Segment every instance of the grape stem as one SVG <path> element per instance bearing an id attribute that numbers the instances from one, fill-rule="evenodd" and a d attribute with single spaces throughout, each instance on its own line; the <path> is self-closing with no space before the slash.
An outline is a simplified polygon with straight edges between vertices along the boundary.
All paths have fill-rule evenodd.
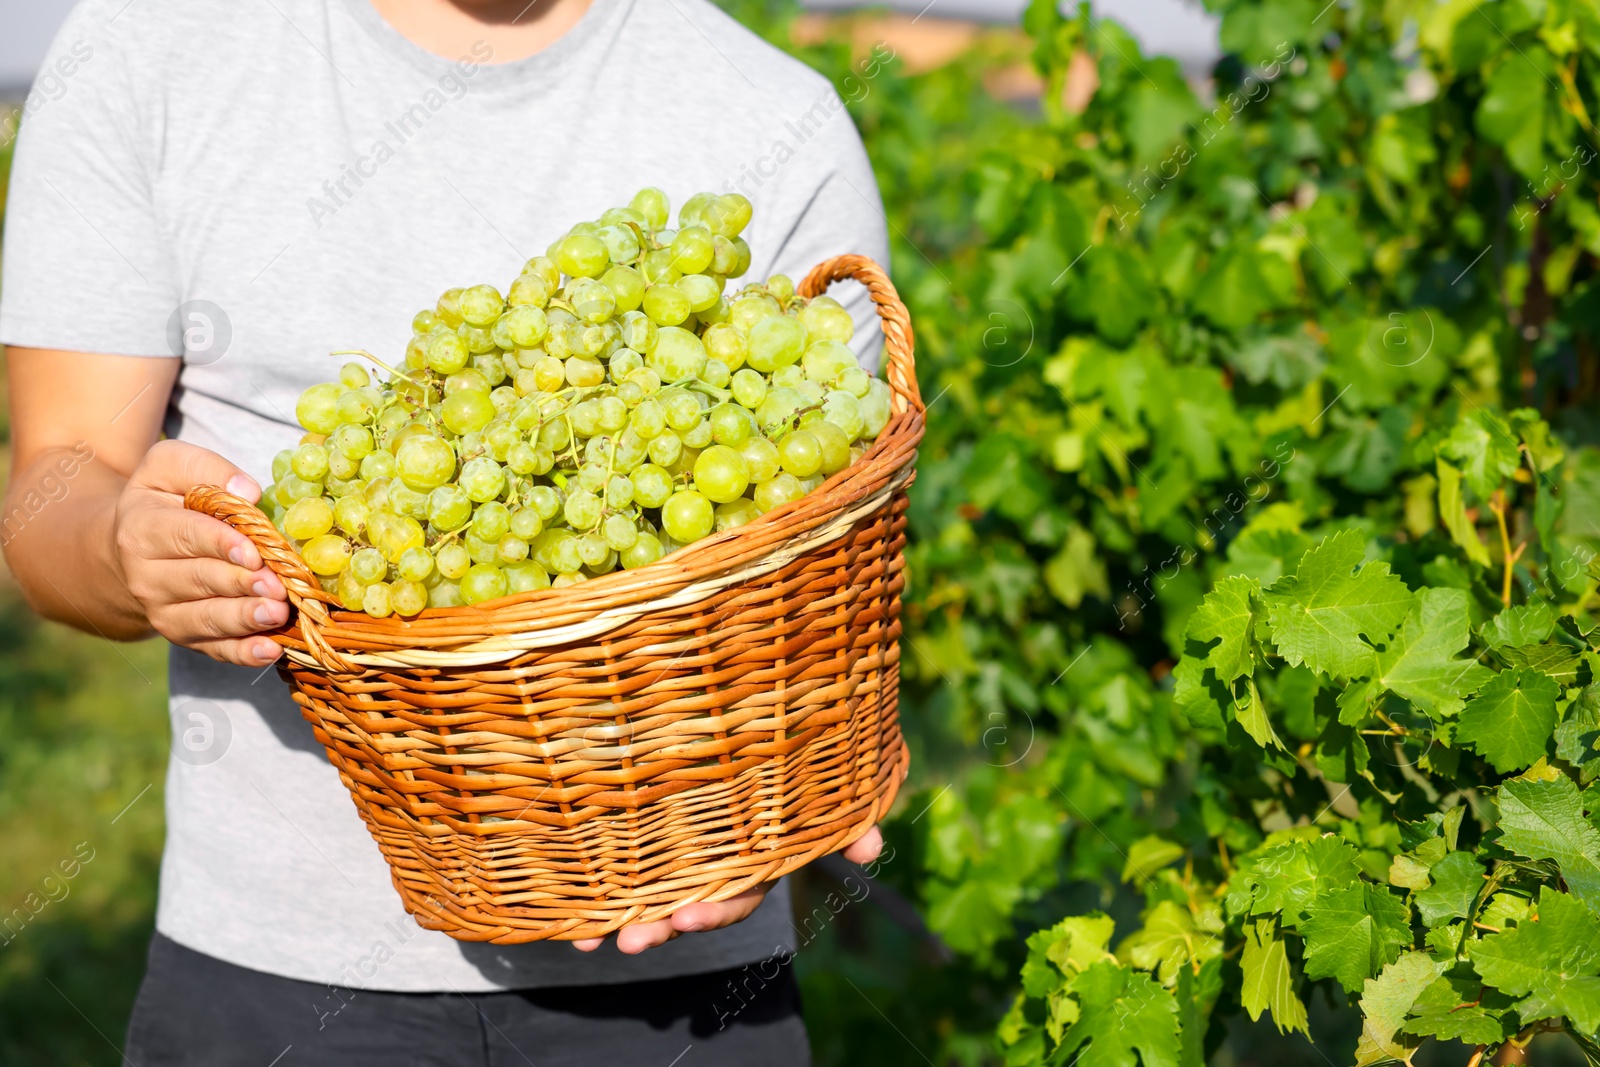
<path id="1" fill-rule="evenodd" d="M 366 358 L 395 377 L 405 380 L 425 390 L 424 402 L 426 403 L 426 391 L 430 388 L 429 383 L 418 381 L 407 374 L 392 367 L 371 353 L 363 349 L 343 350 L 330 352 L 330 356 L 358 356 Z"/>

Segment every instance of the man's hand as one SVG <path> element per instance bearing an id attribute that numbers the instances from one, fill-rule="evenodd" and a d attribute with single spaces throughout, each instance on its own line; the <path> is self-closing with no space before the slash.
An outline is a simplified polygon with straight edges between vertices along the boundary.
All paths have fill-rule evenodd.
<path id="1" fill-rule="evenodd" d="M 272 663 L 280 653 L 271 639 L 250 636 L 284 624 L 289 611 L 281 581 L 265 569 L 254 545 L 223 522 L 185 510 L 182 496 L 196 484 L 217 484 L 253 501 L 260 495 L 258 484 L 222 457 L 191 445 L 159 439 L 180 359 L 115 356 L 12 347 L 7 354 L 11 409 L 12 474 L 0 515 L 5 555 L 27 599 L 43 615 L 113 639 L 140 639 L 154 632 L 223 661 L 254 666 Z"/>
<path id="2" fill-rule="evenodd" d="M 766 883 L 721 902 L 689 904 L 677 910 L 667 919 L 625 926 L 616 933 L 617 949 L 626 954 L 636 954 L 665 943 L 681 934 L 719 929 L 741 921 L 754 912 L 774 883 Z M 844 858 L 858 865 L 869 864 L 878 857 L 883 845 L 882 833 L 875 826 L 843 851 Z M 581 951 L 592 952 L 603 943 L 603 937 L 571 942 Z"/>
<path id="3" fill-rule="evenodd" d="M 254 480 L 214 452 L 172 440 L 155 444 L 129 480 L 116 505 L 113 538 L 115 560 L 130 594 L 138 601 L 151 628 L 174 643 L 200 651 L 224 662 L 260 667 L 276 661 L 281 649 L 268 638 L 251 636 L 283 625 L 290 614 L 283 587 L 248 538 L 219 520 L 185 509 L 183 495 L 196 485 L 213 484 L 254 503 L 262 491 Z"/>

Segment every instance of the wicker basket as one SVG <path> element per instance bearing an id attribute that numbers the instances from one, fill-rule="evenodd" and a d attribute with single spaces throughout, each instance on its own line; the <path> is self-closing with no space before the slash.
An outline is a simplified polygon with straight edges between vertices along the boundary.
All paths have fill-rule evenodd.
<path id="1" fill-rule="evenodd" d="M 190 491 L 186 506 L 227 521 L 252 539 L 298 609 L 273 638 L 287 651 L 280 669 L 383 854 L 405 905 L 421 925 L 463 940 L 507 943 L 602 936 L 630 923 L 661 919 L 688 902 L 723 900 L 850 844 L 888 812 L 909 759 L 897 722 L 899 616 L 907 487 L 924 425 L 908 313 L 882 269 L 862 256 L 843 256 L 818 265 L 799 287 L 809 297 L 841 278 L 866 284 L 883 319 L 894 415 L 867 455 L 808 495 L 743 527 L 707 538 L 650 566 L 470 607 L 429 610 L 408 621 L 336 610 L 298 556 L 256 507 L 211 486 Z"/>

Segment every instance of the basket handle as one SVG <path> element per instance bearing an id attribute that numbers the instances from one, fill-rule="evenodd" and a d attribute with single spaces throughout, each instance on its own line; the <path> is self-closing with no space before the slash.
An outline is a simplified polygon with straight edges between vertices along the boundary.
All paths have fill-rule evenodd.
<path id="1" fill-rule="evenodd" d="M 335 672 L 348 673 L 360 670 L 331 648 L 320 629 L 331 622 L 327 605 L 333 602 L 293 547 L 254 504 L 211 484 L 190 488 L 183 501 L 186 508 L 225 522 L 243 534 L 256 546 L 264 563 L 283 583 L 289 602 L 298 611 L 300 632 L 311 655 L 326 668 Z"/>
<path id="2" fill-rule="evenodd" d="M 900 400 L 894 407 L 902 411 L 909 407 L 921 412 L 925 410 L 916 378 L 913 350 L 914 341 L 909 312 L 885 270 L 869 257 L 856 254 L 847 254 L 823 261 L 809 272 L 797 288 L 800 295 L 809 298 L 822 294 L 833 281 L 854 278 L 866 287 L 881 317 L 887 352 L 886 374 L 890 387 Z"/>

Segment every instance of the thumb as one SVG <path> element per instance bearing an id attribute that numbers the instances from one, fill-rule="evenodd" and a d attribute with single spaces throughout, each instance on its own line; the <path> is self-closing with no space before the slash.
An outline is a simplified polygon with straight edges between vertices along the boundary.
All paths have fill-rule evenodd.
<path id="1" fill-rule="evenodd" d="M 216 485 L 252 503 L 260 499 L 261 489 L 259 483 L 235 465 L 216 453 L 185 442 L 168 440 L 157 443 L 148 453 L 136 479 L 148 488 L 181 496 L 198 485 Z"/>

